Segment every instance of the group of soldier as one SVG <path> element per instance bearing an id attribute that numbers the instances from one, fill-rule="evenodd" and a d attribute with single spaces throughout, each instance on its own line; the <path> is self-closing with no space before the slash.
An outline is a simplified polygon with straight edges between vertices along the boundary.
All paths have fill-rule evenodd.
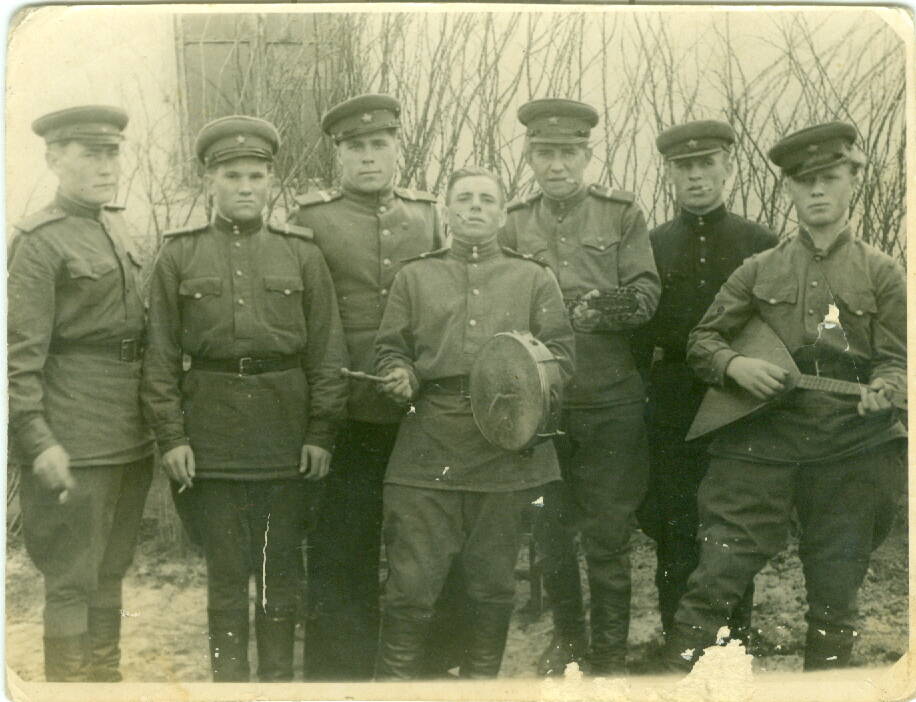
<path id="1" fill-rule="evenodd" d="M 129 116 L 119 108 L 86 105 L 45 115 L 32 123 L 60 185 L 53 203 L 17 223 L 9 259 L 9 380 L 12 459 L 22 467 L 21 500 L 26 548 L 45 580 L 44 662 L 47 681 L 119 681 L 122 578 L 132 558 L 157 450 L 180 513 L 206 558 L 210 659 L 214 681 L 249 681 L 250 578 L 254 576 L 258 680 L 290 681 L 306 531 L 308 596 L 303 677 L 309 680 L 413 679 L 458 673 L 471 679 L 498 675 L 513 611 L 516 560 L 527 511 L 537 502 L 534 528 L 554 623 L 553 640 L 536 664 L 539 674 L 560 674 L 575 661 L 597 676 L 625 673 L 631 594 L 630 545 L 637 524 L 656 541 L 663 669 L 686 670 L 723 632 L 750 645 L 754 576 L 782 547 L 797 516 L 808 601 L 805 670 L 848 666 L 855 632 L 856 598 L 873 548 L 886 536 L 905 434 L 895 400 L 905 391 L 905 283 L 898 264 L 852 235 L 847 216 L 865 164 L 854 126 L 836 121 L 792 132 L 769 150 L 801 227 L 785 240 L 726 209 L 723 197 L 735 163 L 733 128 L 713 119 L 673 125 L 656 138 L 679 213 L 650 233 L 633 194 L 583 182 L 598 112 L 585 103 L 553 98 L 527 102 L 517 114 L 526 131 L 524 154 L 540 190 L 508 205 L 498 174 L 473 166 L 452 172 L 444 198 L 395 186 L 400 105 L 388 95 L 360 95 L 329 109 L 320 126 L 336 147 L 340 186 L 304 193 L 285 224 L 264 220 L 280 136 L 272 124 L 250 116 L 228 116 L 203 126 L 194 145 L 212 214 L 209 222 L 166 233 L 145 291 L 134 240 L 116 206 L 120 146 Z M 497 332 L 529 332 L 550 350 L 565 382 L 560 435 L 518 453 L 487 442 L 471 415 L 468 374 L 481 348 Z M 754 317 L 773 328 L 803 373 L 858 383 L 857 396 L 795 389 L 784 367 L 735 351 L 730 343 Z M 739 388 L 771 406 L 704 439 L 684 441 L 707 387 Z M 586 559 L 588 606 L 580 578 L 579 543 Z M 375 381 L 347 380 L 344 366 L 375 376 Z M 380 593 L 380 547 L 384 543 L 387 576 Z"/>

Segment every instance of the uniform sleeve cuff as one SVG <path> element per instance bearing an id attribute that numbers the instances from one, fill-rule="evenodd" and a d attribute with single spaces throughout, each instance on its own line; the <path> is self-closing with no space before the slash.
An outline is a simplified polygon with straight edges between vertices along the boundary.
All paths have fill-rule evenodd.
<path id="1" fill-rule="evenodd" d="M 161 456 L 169 451 L 179 446 L 185 446 L 190 445 L 189 437 L 180 437 L 172 439 L 157 442 Z"/>
<path id="2" fill-rule="evenodd" d="M 717 385 L 724 385 L 726 377 L 725 374 L 728 366 L 733 359 L 741 355 L 741 354 L 729 348 L 720 350 L 715 353 L 712 358 L 712 366 L 714 377 L 709 380 Z"/>
<path id="3" fill-rule="evenodd" d="M 30 464 L 46 449 L 59 444 L 43 417 L 34 417 L 18 433 L 18 440 L 25 457 Z"/>
<path id="4" fill-rule="evenodd" d="M 309 423 L 304 439 L 305 444 L 317 446 L 326 450 L 333 453 L 334 444 L 334 440 L 336 433 L 336 423 L 327 420 L 313 419 Z"/>

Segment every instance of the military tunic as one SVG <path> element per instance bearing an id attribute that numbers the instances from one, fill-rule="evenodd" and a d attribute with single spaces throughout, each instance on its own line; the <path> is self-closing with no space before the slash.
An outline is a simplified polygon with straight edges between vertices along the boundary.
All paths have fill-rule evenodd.
<path id="1" fill-rule="evenodd" d="M 761 413 L 722 430 L 711 446 L 712 459 L 699 493 L 701 556 L 676 613 L 672 651 L 710 644 L 740 594 L 766 562 L 785 547 L 791 514 L 797 513 L 801 528 L 799 551 L 806 579 L 808 635 L 805 666 L 847 665 L 856 623 L 856 594 L 866 574 L 870 554 L 887 508 L 886 481 L 893 472 L 905 433 L 894 411 L 858 416 L 858 398 L 797 389 Z M 895 261 L 854 237 L 847 227 L 826 250 L 818 248 L 804 229 L 775 247 L 749 259 L 731 275 L 688 340 L 687 360 L 705 382 L 722 385 L 728 363 L 737 355 L 728 343 L 756 313 L 776 331 L 803 372 L 866 383 L 881 377 L 893 389 L 906 388 L 906 324 L 904 276 Z"/>
<path id="2" fill-rule="evenodd" d="M 708 387 L 686 365 L 686 337 L 708 308 L 721 285 L 746 258 L 778 243 L 775 235 L 763 227 L 727 211 L 724 204 L 701 215 L 682 209 L 676 218 L 657 227 L 650 234 L 656 265 L 663 284 L 656 316 L 636 333 L 634 343 L 637 362 L 648 374 L 647 424 L 650 452 L 650 476 L 648 497 L 640 511 L 640 525 L 656 541 L 658 562 L 656 577 L 664 632 L 670 631 L 677 604 L 698 561 L 696 495 L 706 469 L 708 441 L 683 441 Z M 733 620 L 733 632 L 747 627 L 752 602 L 750 592 L 741 612 Z M 654 348 L 661 349 L 661 354 L 649 368 Z"/>
<path id="3" fill-rule="evenodd" d="M 450 250 L 443 250 L 405 267 L 395 280 L 377 341 L 378 371 L 382 375 L 397 367 L 407 368 L 419 382 L 432 388 L 418 398 L 415 412 L 409 413 L 402 423 L 386 476 L 386 482 L 435 489 L 501 491 L 541 485 L 559 477 L 553 445 L 547 442 L 539 444 L 530 452 L 511 453 L 493 446 L 483 437 L 473 420 L 468 398 L 459 393 L 435 392 L 434 380 L 469 374 L 478 351 L 494 334 L 506 331 L 531 331 L 557 356 L 564 378 L 572 375 L 573 341 L 554 277 L 544 267 L 501 251 L 494 240 L 478 247 L 455 241 Z"/>
<path id="4" fill-rule="evenodd" d="M 501 240 L 507 245 L 546 262 L 556 273 L 564 297 L 569 304 L 594 288 L 604 293 L 630 289 L 636 303 L 631 313 L 604 317 L 593 331 L 576 330 L 576 373 L 565 398 L 562 425 L 565 435 L 556 439 L 563 481 L 545 487 L 544 506 L 536 522 L 536 538 L 545 555 L 545 586 L 552 601 L 555 634 L 571 638 L 585 638 L 583 604 L 575 537 L 580 531 L 589 566 L 592 662 L 607 671 L 623 664 L 629 620 L 630 590 L 629 548 L 636 510 L 645 495 L 647 475 L 643 385 L 631 351 L 631 332 L 651 319 L 658 302 L 660 287 L 643 215 L 632 194 L 591 185 L 558 202 L 541 193 L 511 205 Z"/>
<path id="5" fill-rule="evenodd" d="M 332 449 L 335 430 L 343 415 L 346 389 L 338 371 L 347 359 L 331 280 L 319 250 L 310 240 L 309 231 L 282 225 L 264 225 L 260 220 L 241 226 L 217 216 L 211 224 L 169 234 L 158 256 L 151 284 L 149 343 L 144 370 L 143 397 L 163 452 L 185 443 L 194 449 L 198 478 L 255 479 L 297 477 L 302 444 Z M 183 375 L 181 354 L 204 360 L 301 356 L 301 368 L 250 375 L 192 370 Z"/>
<path id="6" fill-rule="evenodd" d="M 121 580 L 132 559 L 144 503 L 152 475 L 153 439 L 142 417 L 139 396 L 144 308 L 138 289 L 139 260 L 118 207 L 88 208 L 59 193 L 52 203 L 18 223 L 10 251 L 8 277 L 9 402 L 13 461 L 22 467 L 21 504 L 26 548 L 45 580 L 45 637 L 65 637 L 86 633 L 88 610 L 121 608 Z M 68 452 L 76 484 L 64 506 L 33 474 L 31 463 L 42 451 L 59 443 Z"/>

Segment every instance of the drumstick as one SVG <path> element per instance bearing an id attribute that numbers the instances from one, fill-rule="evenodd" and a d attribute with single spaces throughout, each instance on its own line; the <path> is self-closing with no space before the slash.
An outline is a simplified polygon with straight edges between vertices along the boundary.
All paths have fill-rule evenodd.
<path id="1" fill-rule="evenodd" d="M 362 380 L 378 382 L 386 382 L 385 378 L 381 376 L 373 375 L 357 371 L 352 371 L 346 368 L 341 368 L 340 372 L 342 376 L 358 380 Z"/>

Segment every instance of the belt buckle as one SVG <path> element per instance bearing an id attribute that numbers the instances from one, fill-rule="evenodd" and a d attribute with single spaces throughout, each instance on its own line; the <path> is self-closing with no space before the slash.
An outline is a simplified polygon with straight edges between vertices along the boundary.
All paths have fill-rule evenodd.
<path id="1" fill-rule="evenodd" d="M 251 357 L 241 357 L 238 362 L 238 375 L 245 375 L 249 374 L 247 368 L 248 364 L 252 363 L 255 360 Z"/>
<path id="2" fill-rule="evenodd" d="M 123 362 L 132 362 L 137 360 L 138 356 L 138 340 L 135 338 L 121 340 L 120 344 L 119 359 Z"/>

